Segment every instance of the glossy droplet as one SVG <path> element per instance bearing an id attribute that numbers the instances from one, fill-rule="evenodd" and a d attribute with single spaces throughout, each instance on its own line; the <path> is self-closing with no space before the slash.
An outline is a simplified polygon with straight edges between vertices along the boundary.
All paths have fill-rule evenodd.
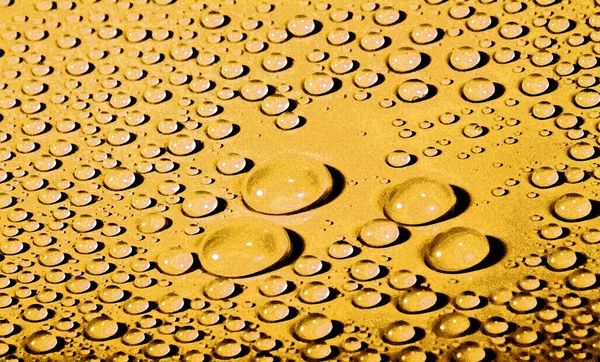
<path id="1" fill-rule="evenodd" d="M 258 317 L 262 320 L 266 322 L 272 323 L 279 322 L 287 318 L 290 313 L 290 308 L 284 303 L 280 301 L 271 301 L 266 303 L 258 309 Z"/>
<path id="2" fill-rule="evenodd" d="M 331 91 L 335 84 L 334 79 L 330 76 L 325 73 L 315 73 L 304 80 L 303 85 L 304 89 L 308 94 L 313 95 L 323 95 Z"/>
<path id="3" fill-rule="evenodd" d="M 104 177 L 104 185 L 108 188 L 112 190 L 119 191 L 124 190 L 130 187 L 135 183 L 136 179 L 135 173 L 127 169 L 123 168 L 118 168 L 109 171 Z"/>
<path id="4" fill-rule="evenodd" d="M 352 265 L 350 269 L 350 273 L 351 277 L 355 279 L 360 281 L 364 281 L 371 280 L 375 278 L 380 274 L 381 270 L 379 265 L 373 261 L 369 260 L 360 260 Z"/>
<path id="5" fill-rule="evenodd" d="M 304 255 L 298 258 L 294 264 L 293 269 L 295 273 L 301 276 L 310 276 L 318 274 L 323 268 L 323 262 L 318 258 L 312 255 Z"/>
<path id="6" fill-rule="evenodd" d="M 281 227 L 269 221 L 257 218 L 242 217 L 223 222 L 210 228 L 201 240 L 195 244 L 198 251 L 201 266 L 210 273 L 224 277 L 243 277 L 261 272 L 284 260 L 290 254 L 292 246 L 287 232 Z"/>
<path id="7" fill-rule="evenodd" d="M 465 342 L 458 346 L 454 351 L 454 358 L 456 362 L 480 362 L 486 360 L 487 356 L 485 349 L 478 343 L 474 342 Z"/>
<path id="8" fill-rule="evenodd" d="M 550 252 L 547 256 L 546 260 L 549 267 L 554 270 L 566 270 L 574 267 L 577 262 L 577 254 L 571 249 L 567 247 L 559 247 Z"/>
<path id="9" fill-rule="evenodd" d="M 427 247 L 425 259 L 428 265 L 433 269 L 444 272 L 464 272 L 478 265 L 487 257 L 490 252 L 490 245 L 485 235 L 473 229 L 462 227 L 456 227 L 447 230 L 437 235 Z"/>
<path id="10" fill-rule="evenodd" d="M 454 69 L 464 71 L 472 69 L 478 66 L 481 60 L 481 56 L 478 51 L 468 46 L 464 46 L 457 49 L 452 52 L 449 59 L 450 63 Z"/>
<path id="11" fill-rule="evenodd" d="M 255 167 L 250 171 L 242 186 L 242 196 L 245 203 L 254 210 L 267 214 L 288 214 L 303 210 L 324 199 L 332 191 L 333 183 L 331 175 L 326 167 L 318 161 L 310 157 L 299 155 L 291 155 L 273 159 Z"/>
<path id="12" fill-rule="evenodd" d="M 405 321 L 397 321 L 392 323 L 385 328 L 383 337 L 388 343 L 395 344 L 401 344 L 406 343 L 412 340 L 416 335 L 416 331 L 414 327 Z"/>
<path id="13" fill-rule="evenodd" d="M 393 187 L 388 191 L 387 198 L 384 204 L 384 211 L 389 218 L 401 224 L 410 225 L 420 225 L 436 221 L 445 215 L 455 207 L 457 200 L 454 191 L 450 185 L 436 180 L 424 177 L 418 177 L 406 181 Z"/>
<path id="14" fill-rule="evenodd" d="M 399 310 L 406 313 L 422 313 L 427 311 L 434 307 L 438 301 L 438 298 L 436 293 L 430 290 L 422 289 L 413 289 L 415 290 L 410 290 L 404 293 L 398 298 L 397 305 Z"/>
<path id="15" fill-rule="evenodd" d="M 28 352 L 35 354 L 40 354 L 47 353 L 52 351 L 58 346 L 59 342 L 58 338 L 48 331 L 41 330 L 34 333 L 27 337 L 25 343 L 25 347 Z"/>
<path id="16" fill-rule="evenodd" d="M 164 229 L 168 226 L 168 219 L 161 214 L 155 213 L 151 213 L 145 215 L 138 221 L 137 228 L 141 233 L 149 234 L 156 233 Z"/>
<path id="17" fill-rule="evenodd" d="M 107 316 L 103 315 L 95 318 L 89 321 L 85 329 L 85 336 L 89 339 L 96 341 L 102 341 L 110 339 L 116 336 L 119 330 L 118 323 L 111 318 Z"/>
<path id="18" fill-rule="evenodd" d="M 162 252 L 157 256 L 156 263 L 159 270 L 164 273 L 170 275 L 179 275 L 183 274 L 189 270 L 194 262 L 194 257 L 190 252 L 183 249 L 178 248 L 174 248 Z"/>
<path id="19" fill-rule="evenodd" d="M 533 171 L 531 175 L 531 181 L 533 185 L 544 188 L 546 187 L 550 187 L 556 184 L 559 180 L 559 175 L 557 171 L 550 167 L 543 166 Z"/>
<path id="20" fill-rule="evenodd" d="M 436 321 L 434 329 L 437 335 L 443 338 L 455 338 L 460 337 L 468 333 L 471 327 L 471 323 L 470 318 L 462 314 L 455 312 L 453 312 L 442 316 Z"/>
<path id="21" fill-rule="evenodd" d="M 585 198 L 583 195 L 576 193 L 569 193 L 562 196 L 555 201 L 553 208 L 555 214 L 562 219 L 569 221 L 574 221 L 582 219 L 591 214 L 592 210 L 592 205 L 589 199 Z"/>
<path id="22" fill-rule="evenodd" d="M 527 76 L 522 80 L 521 85 L 521 89 L 525 94 L 534 96 L 542 94 L 547 91 L 550 86 L 549 80 L 541 74 L 535 73 L 536 74 L 531 74 Z"/>
<path id="23" fill-rule="evenodd" d="M 401 48 L 401 49 L 394 51 L 389 55 L 387 63 L 390 69 L 396 72 L 402 73 L 406 73 L 412 71 L 416 69 L 420 66 L 422 62 L 422 58 L 421 53 L 411 48 Z"/>
<path id="24" fill-rule="evenodd" d="M 268 297 L 273 297 L 278 296 L 284 293 L 288 290 L 288 282 L 284 278 L 277 276 L 270 276 L 262 281 L 259 286 L 260 293 Z"/>
<path id="25" fill-rule="evenodd" d="M 295 336 L 301 340 L 308 341 L 315 341 L 327 337 L 333 330 L 333 322 L 323 314 L 317 313 L 309 313 L 297 321 L 293 329 Z"/>
<path id="26" fill-rule="evenodd" d="M 360 238 L 364 245 L 375 247 L 385 247 L 397 241 L 400 235 L 400 231 L 396 223 L 385 219 L 374 219 L 366 223 L 360 230 Z"/>
<path id="27" fill-rule="evenodd" d="M 473 102 L 483 102 L 488 100 L 492 98 L 496 91 L 496 87 L 494 83 L 489 80 L 485 78 L 475 78 L 465 83 L 462 89 L 462 94 L 466 100 Z"/>
<path id="28" fill-rule="evenodd" d="M 427 97 L 429 93 L 429 86 L 424 82 L 420 80 L 416 79 L 412 79 L 406 81 L 399 86 L 397 92 L 399 98 L 404 101 L 409 102 L 416 102 L 421 100 Z"/>
<path id="29" fill-rule="evenodd" d="M 202 217 L 210 214 L 215 211 L 218 205 L 218 199 L 214 195 L 209 192 L 205 191 L 197 191 L 189 197 L 185 199 L 181 206 L 183 214 L 189 217 L 197 218 L 198 217 Z"/>

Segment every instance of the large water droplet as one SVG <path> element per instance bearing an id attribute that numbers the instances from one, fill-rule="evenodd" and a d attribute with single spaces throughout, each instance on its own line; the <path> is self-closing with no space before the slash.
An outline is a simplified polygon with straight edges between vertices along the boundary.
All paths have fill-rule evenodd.
<path id="1" fill-rule="evenodd" d="M 427 247 L 425 258 L 427 264 L 433 269 L 444 272 L 464 272 L 474 267 L 479 264 L 487 257 L 490 252 L 490 246 L 486 236 L 476 230 L 464 227 L 456 227 L 447 230 L 437 235 Z"/>
<path id="2" fill-rule="evenodd" d="M 455 207 L 457 201 L 455 193 L 450 185 L 427 177 L 418 177 L 406 181 L 391 188 L 387 194 L 387 199 L 384 205 L 384 211 L 389 218 L 401 224 L 410 225 L 419 225 L 429 223 L 438 220 Z"/>
<path id="3" fill-rule="evenodd" d="M 322 200 L 332 191 L 333 181 L 328 169 L 320 162 L 310 157 L 299 155 L 291 155 L 273 159 L 253 168 L 244 181 L 242 188 L 242 197 L 246 204 L 254 210 L 267 214 L 287 214 L 301 211 Z"/>
<path id="4" fill-rule="evenodd" d="M 210 273 L 225 277 L 242 277 L 258 273 L 272 267 L 286 258 L 291 252 L 292 246 L 287 232 L 281 227 L 269 221 L 263 219 L 246 217 L 241 217 L 236 219 L 227 220 L 207 231 L 201 241 L 195 244 L 199 251 L 199 257 L 202 267 Z"/>

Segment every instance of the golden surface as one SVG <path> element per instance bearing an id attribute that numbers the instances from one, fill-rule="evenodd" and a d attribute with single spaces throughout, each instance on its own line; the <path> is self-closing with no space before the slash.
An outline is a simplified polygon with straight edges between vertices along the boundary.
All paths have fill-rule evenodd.
<path id="1" fill-rule="evenodd" d="M 249 360 L 424 361 L 499 361 L 596 360 L 600 355 L 599 226 L 600 203 L 599 120 L 600 3 L 596 0 L 427 0 L 368 2 L 131 0 L 71 1 L 0 0 L 0 359 L 27 361 Z"/>

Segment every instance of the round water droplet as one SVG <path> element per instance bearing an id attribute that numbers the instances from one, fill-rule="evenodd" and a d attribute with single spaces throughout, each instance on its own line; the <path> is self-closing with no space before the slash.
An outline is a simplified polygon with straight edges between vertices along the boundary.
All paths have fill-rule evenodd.
<path id="1" fill-rule="evenodd" d="M 429 223 L 437 220 L 444 216 L 455 207 L 457 200 L 454 191 L 450 185 L 436 180 L 424 177 L 418 177 L 406 181 L 391 188 L 387 195 L 387 199 L 384 204 L 384 211 L 389 218 L 401 224 L 410 225 L 419 225 Z"/>
<path id="2" fill-rule="evenodd" d="M 473 229 L 462 227 L 456 227 L 447 230 L 437 235 L 427 247 L 425 258 L 427 265 L 434 269 L 443 272 L 464 272 L 478 265 L 487 257 L 490 252 L 490 245 L 485 235 Z"/>
<path id="3" fill-rule="evenodd" d="M 325 73 L 315 73 L 304 80 L 303 85 L 304 89 L 308 94 L 317 96 L 326 94 L 330 92 L 334 87 L 335 83 L 334 78 L 329 75 Z"/>
<path id="4" fill-rule="evenodd" d="M 319 303 L 325 301 L 330 295 L 330 289 L 324 283 L 317 281 L 313 281 L 306 284 L 301 288 L 299 292 L 298 297 L 302 302 L 309 303 Z"/>
<path id="5" fill-rule="evenodd" d="M 136 179 L 135 173 L 127 169 L 123 168 L 114 168 L 107 172 L 104 178 L 104 185 L 111 190 L 117 191 L 121 191 L 126 189 L 130 187 L 135 183 Z"/>
<path id="6" fill-rule="evenodd" d="M 284 260 L 291 252 L 292 246 L 287 232 L 281 227 L 267 220 L 257 218 L 242 217 L 235 219 L 227 220 L 209 229 L 200 242 L 195 244 L 198 249 L 200 264 L 207 272 L 224 277 L 243 277 L 261 272 Z"/>
<path id="7" fill-rule="evenodd" d="M 592 211 L 592 205 L 590 201 L 582 195 L 577 193 L 569 193 L 562 196 L 555 201 L 553 208 L 555 214 L 562 219 L 569 221 L 573 221 L 580 220 L 588 216 Z"/>
<path id="8" fill-rule="evenodd" d="M 472 325 L 470 318 L 462 314 L 455 312 L 454 312 L 441 316 L 436 322 L 434 328 L 435 333 L 439 336 L 443 338 L 455 338 L 460 337 L 466 335 L 469 331 Z"/>
<path id="9" fill-rule="evenodd" d="M 534 73 L 536 74 L 531 74 L 527 76 L 522 80 L 521 85 L 521 89 L 526 95 L 530 95 L 534 96 L 542 94 L 547 91 L 550 86 L 550 83 L 548 79 L 539 73 Z"/>
<path id="10" fill-rule="evenodd" d="M 313 341 L 325 338 L 333 331 L 333 322 L 323 314 L 317 313 L 309 313 L 297 321 L 293 329 L 294 335 L 299 339 L 305 341 Z"/>
<path id="11" fill-rule="evenodd" d="M 471 102 L 483 102 L 491 99 L 494 95 L 496 91 L 496 87 L 494 83 L 489 80 L 485 78 L 475 78 L 465 83 L 462 89 L 462 94 L 465 99 Z"/>
<path id="12" fill-rule="evenodd" d="M 535 186 L 543 188 L 554 186 L 559 180 L 559 176 L 558 172 L 554 169 L 550 167 L 545 166 L 537 169 L 532 172 L 531 177 L 531 183 Z"/>
<path id="13" fill-rule="evenodd" d="M 556 270 L 566 270 L 571 268 L 575 266 L 578 260 L 577 255 L 573 250 L 567 247 L 558 247 L 550 252 L 547 256 L 546 260 L 549 268 Z"/>
<path id="14" fill-rule="evenodd" d="M 59 344 L 58 338 L 48 331 L 41 330 L 36 332 L 35 332 L 26 338 L 25 343 L 25 347 L 28 352 L 35 354 L 41 354 L 50 352 L 54 350 Z"/>
<path id="15" fill-rule="evenodd" d="M 205 191 L 197 191 L 189 197 L 185 199 L 181 206 L 183 214 L 189 217 L 193 217 L 194 218 L 206 216 L 210 214 L 215 211 L 218 205 L 218 199 L 214 195 L 209 192 Z"/>
<path id="16" fill-rule="evenodd" d="M 375 247 L 385 247 L 397 241 L 400 235 L 400 230 L 394 222 L 384 219 L 375 219 L 366 223 L 360 230 L 360 238 L 364 245 Z"/>
<path id="17" fill-rule="evenodd" d="M 290 308 L 284 303 L 280 301 L 271 301 L 266 303 L 258 309 L 258 317 L 262 320 L 266 322 L 272 323 L 279 322 L 287 318 L 290 313 Z"/>
<path id="18" fill-rule="evenodd" d="M 297 212 L 305 209 L 322 200 L 329 195 L 333 186 L 333 180 L 326 166 L 314 159 L 306 156 L 296 155 L 275 158 L 253 168 L 244 181 L 241 192 L 244 202 L 254 210 L 267 214 L 287 214 Z"/>
<path id="19" fill-rule="evenodd" d="M 480 362 L 486 360 L 486 352 L 484 348 L 478 343 L 474 342 L 466 342 L 459 345 L 454 351 L 454 360 L 457 362 Z"/>
<path id="20" fill-rule="evenodd" d="M 104 341 L 113 338 L 118 334 L 119 328 L 118 323 L 111 318 L 105 315 L 101 315 L 89 321 L 85 329 L 85 334 L 86 338 L 96 341 Z"/>
<path id="21" fill-rule="evenodd" d="M 438 297 L 436 293 L 430 290 L 424 289 L 413 289 L 415 290 L 410 290 L 402 294 L 398 299 L 397 304 L 398 308 L 401 312 L 410 313 L 422 313 L 427 311 L 434 307 L 438 301 Z"/>
<path id="22" fill-rule="evenodd" d="M 383 337 L 386 342 L 393 344 L 401 344 L 409 342 L 416 337 L 416 329 L 407 322 L 405 321 L 396 321 L 387 326 L 384 330 Z"/>
<path id="23" fill-rule="evenodd" d="M 179 275 L 183 274 L 189 270 L 194 262 L 194 257 L 190 252 L 180 248 L 173 248 L 162 252 L 157 256 L 156 263 L 159 270 L 164 273 L 170 275 Z"/>
<path id="24" fill-rule="evenodd" d="M 420 80 L 416 79 L 412 79 L 406 81 L 400 85 L 397 91 L 398 97 L 402 100 L 408 102 L 416 102 L 421 100 L 427 97 L 429 93 L 429 86 L 424 82 Z"/>
<path id="25" fill-rule="evenodd" d="M 396 72 L 402 73 L 406 73 L 412 71 L 416 69 L 421 65 L 422 61 L 422 57 L 421 53 L 411 48 L 401 48 L 401 49 L 394 51 L 390 54 L 388 58 L 387 63 L 390 69 Z"/>
<path id="26" fill-rule="evenodd" d="M 164 215 L 156 213 L 150 213 L 145 215 L 138 221 L 137 228 L 139 231 L 145 234 L 149 234 L 156 233 L 163 230 L 168 226 L 169 222 L 167 218 Z"/>
<path id="27" fill-rule="evenodd" d="M 478 66 L 481 60 L 481 56 L 478 51 L 468 46 L 463 46 L 453 51 L 450 55 L 449 61 L 452 67 L 457 70 L 464 71 L 472 69 Z"/>
<path id="28" fill-rule="evenodd" d="M 379 265 L 373 261 L 369 260 L 360 260 L 352 265 L 350 269 L 350 273 L 351 277 L 355 279 L 360 281 L 364 281 L 371 280 L 375 278 L 380 274 L 381 270 Z"/>

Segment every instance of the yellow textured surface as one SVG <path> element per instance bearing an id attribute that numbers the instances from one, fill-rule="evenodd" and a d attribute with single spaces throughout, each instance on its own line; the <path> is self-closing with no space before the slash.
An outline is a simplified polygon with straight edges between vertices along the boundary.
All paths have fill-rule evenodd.
<path id="1" fill-rule="evenodd" d="M 596 0 L 429 0 L 368 2 L 111 0 L 46 1 L 0 0 L 0 359 L 10 361 L 207 361 L 227 359 L 245 361 L 499 361 L 596 360 L 600 355 L 600 253 L 599 121 L 600 3 Z"/>

